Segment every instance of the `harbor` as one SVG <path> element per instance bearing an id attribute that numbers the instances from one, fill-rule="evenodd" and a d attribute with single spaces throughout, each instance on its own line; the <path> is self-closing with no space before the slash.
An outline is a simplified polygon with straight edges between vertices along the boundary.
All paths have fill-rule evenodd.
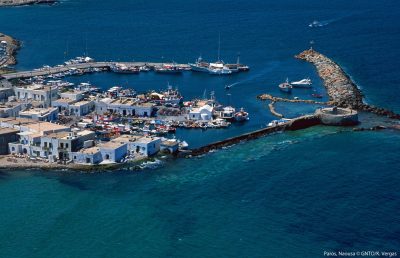
<path id="1" fill-rule="evenodd" d="M 9 156 L 3 164 L 5 166 L 15 165 L 25 167 L 45 166 L 51 168 L 89 169 L 136 163 L 146 160 L 160 153 L 169 154 L 175 157 L 192 157 L 202 155 L 211 151 L 278 132 L 303 129 L 318 125 L 353 126 L 359 123 L 357 110 L 366 106 L 362 101 L 361 93 L 354 84 L 334 62 L 313 50 L 308 50 L 295 57 L 314 63 L 325 85 L 330 100 L 326 102 L 310 99 L 276 97 L 269 94 L 261 94 L 256 97 L 263 101 L 270 101 L 268 107 L 271 113 L 279 119 L 266 124 L 265 128 L 242 134 L 198 147 L 191 148 L 184 139 L 176 139 L 174 135 L 177 129 L 228 130 L 232 123 L 245 123 L 250 115 L 243 108 L 238 109 L 228 105 L 221 105 L 212 91 L 209 97 L 204 94 L 203 98 L 185 100 L 179 91 L 169 84 L 161 91 L 150 90 L 146 92 L 137 92 L 133 89 L 115 86 L 104 91 L 89 83 L 76 84 L 61 80 L 68 77 L 88 73 L 109 71 L 118 74 L 134 74 L 152 71 L 156 73 L 179 73 L 193 70 L 193 65 L 189 64 L 140 62 L 96 62 L 91 57 L 79 57 L 54 67 L 47 66 L 30 71 L 3 74 L 3 82 L 10 81 L 13 85 L 7 98 L 13 106 L 4 110 L 0 123 L 6 134 L 14 134 L 20 138 L 19 142 L 9 142 Z M 278 112 L 274 105 L 279 102 L 311 104 L 322 106 L 312 114 L 286 119 L 284 114 Z M 292 83 L 287 80 L 278 86 L 290 95 L 292 87 L 310 89 L 312 82 L 309 78 Z M 20 126 L 21 122 L 28 124 L 24 129 Z M 61 141 L 62 137 L 75 142 Z M 51 131 L 43 131 L 48 126 Z M 38 123 L 39 129 L 33 126 Z"/>
<path id="2" fill-rule="evenodd" d="M 46 66 L 28 71 L 2 73 L 3 99 L 8 101 L 8 105 L 0 108 L 0 126 L 9 139 L 8 148 L 2 153 L 10 153 L 4 164 L 27 167 L 45 163 L 48 168 L 65 167 L 74 169 L 130 164 L 146 160 L 162 153 L 180 157 L 189 157 L 202 155 L 210 151 L 261 137 L 273 133 L 289 130 L 299 130 L 318 125 L 353 126 L 359 123 L 358 112 L 367 110 L 394 118 L 399 116 L 382 109 L 371 107 L 363 103 L 361 92 L 347 74 L 333 61 L 312 49 L 301 52 L 296 58 L 310 62 L 315 65 L 329 96 L 329 101 L 322 101 L 311 99 L 290 98 L 294 90 L 298 89 L 312 92 L 312 81 L 308 78 L 297 81 L 286 81 L 278 85 L 279 90 L 288 97 L 280 97 L 265 93 L 256 97 L 263 101 L 269 101 L 268 108 L 272 115 L 280 120 L 266 121 L 264 128 L 244 133 L 218 141 L 204 144 L 200 147 L 190 147 L 184 138 L 178 139 L 174 136 L 177 130 L 222 130 L 228 130 L 233 124 L 240 125 L 247 122 L 251 116 L 244 108 L 233 107 L 230 100 L 224 105 L 218 101 L 213 90 L 208 97 L 205 91 L 202 98 L 186 99 L 178 90 L 168 83 L 163 90 L 149 89 L 145 92 L 138 92 L 131 87 L 116 86 L 103 90 L 88 82 L 74 83 L 68 82 L 69 77 L 95 73 L 111 72 L 117 75 L 132 75 L 151 72 L 158 74 L 179 75 L 190 71 L 194 73 L 205 73 L 211 75 L 227 75 L 249 71 L 249 66 L 240 63 L 239 55 L 236 64 L 226 64 L 219 59 L 214 63 L 204 61 L 200 56 L 195 63 L 157 62 L 99 62 L 88 56 L 77 57 L 55 66 Z M 288 119 L 285 114 L 278 111 L 274 105 L 280 102 L 319 105 L 315 112 Z M 16 41 L 8 37 L 3 43 L 7 64 L 15 64 Z M 240 82 L 225 86 L 226 92 Z M 321 94 L 311 93 L 312 98 L 321 98 Z M 20 127 L 21 122 L 27 127 Z M 10 140 L 18 138 L 17 142 Z"/>

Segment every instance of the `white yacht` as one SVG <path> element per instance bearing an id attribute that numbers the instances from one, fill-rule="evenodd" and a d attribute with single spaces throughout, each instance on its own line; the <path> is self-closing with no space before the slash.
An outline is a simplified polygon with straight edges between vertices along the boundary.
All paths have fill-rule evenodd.
<path id="1" fill-rule="evenodd" d="M 307 78 L 305 79 L 303 79 L 299 81 L 295 81 L 290 83 L 293 87 L 300 87 L 307 88 L 311 87 L 312 83 L 311 79 Z"/>

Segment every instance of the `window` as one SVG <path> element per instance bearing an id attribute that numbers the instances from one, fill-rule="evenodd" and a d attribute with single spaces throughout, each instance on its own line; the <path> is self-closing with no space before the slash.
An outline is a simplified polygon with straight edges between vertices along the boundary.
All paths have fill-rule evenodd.
<path id="1" fill-rule="evenodd" d="M 60 148 L 64 148 L 64 143 L 60 143 Z"/>
<path id="2" fill-rule="evenodd" d="M 74 160 L 78 159 L 77 158 L 77 156 L 74 156 Z"/>
<path id="3" fill-rule="evenodd" d="M 66 143 L 65 146 L 67 149 L 69 147 L 68 143 Z"/>

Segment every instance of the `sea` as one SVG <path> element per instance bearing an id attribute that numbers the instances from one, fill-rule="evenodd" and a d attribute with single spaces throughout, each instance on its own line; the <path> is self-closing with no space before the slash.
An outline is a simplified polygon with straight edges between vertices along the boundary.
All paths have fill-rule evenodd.
<path id="1" fill-rule="evenodd" d="M 0 171 L 0 257 L 234 257 L 303 258 L 326 257 L 327 252 L 347 252 L 384 251 L 400 253 L 400 133 L 393 130 L 354 132 L 348 128 L 318 126 L 300 131 L 279 133 L 189 159 L 173 159 L 161 157 L 143 164 L 139 170 L 124 169 L 91 173 L 63 171 L 9 169 Z M 207 61 L 217 61 L 220 40 L 220 57 L 224 62 L 235 63 L 239 54 L 241 62 L 250 66 L 250 71 L 230 76 L 216 76 L 188 72 L 181 75 L 163 75 L 150 72 L 136 75 L 103 73 L 67 78 L 74 83 L 89 82 L 104 89 L 117 85 L 133 88 L 139 92 L 166 89 L 168 84 L 178 87 L 186 100 L 208 96 L 213 92 L 220 103 L 246 109 L 250 114 L 250 121 L 225 129 L 193 130 L 177 130 L 176 138 L 187 140 L 191 148 L 265 127 L 274 117 L 270 114 L 267 104 L 256 99 L 257 95 L 264 93 L 285 97 L 276 86 L 287 79 L 298 80 L 308 77 L 313 81 L 313 89 L 294 89 L 292 96 L 311 99 L 311 93 L 320 93 L 327 99 L 323 85 L 313 65 L 294 59 L 295 55 L 311 46 L 339 63 L 363 91 L 367 103 L 400 112 L 400 20 L 400 2 L 395 0 L 366 1 L 362 0 L 308 1 L 284 0 L 279 1 L 259 0 L 240 1 L 232 0 L 145 0 L 62 0 L 56 4 L 0 8 L 0 31 L 22 41 L 22 46 L 17 55 L 16 70 L 28 70 L 47 65 L 56 65 L 76 56 L 88 55 L 100 61 L 193 62 L 200 56 Z M 315 105 L 280 103 L 275 107 L 289 118 L 313 112 Z M 307 26 L 316 19 L 324 26 L 313 28 Z M 224 85 L 233 85 L 229 90 Z"/>

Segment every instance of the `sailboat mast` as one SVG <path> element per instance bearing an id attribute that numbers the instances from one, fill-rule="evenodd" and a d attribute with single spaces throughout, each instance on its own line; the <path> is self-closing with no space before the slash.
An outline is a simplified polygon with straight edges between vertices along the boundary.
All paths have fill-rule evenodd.
<path id="1" fill-rule="evenodd" d="M 219 32 L 219 36 L 218 51 L 218 57 L 217 61 L 220 61 L 220 47 L 221 39 L 220 34 Z"/>

